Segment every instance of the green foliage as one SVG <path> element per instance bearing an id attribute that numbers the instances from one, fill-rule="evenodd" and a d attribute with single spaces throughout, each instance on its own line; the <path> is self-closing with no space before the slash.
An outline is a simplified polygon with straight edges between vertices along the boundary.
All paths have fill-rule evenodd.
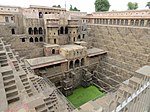
<path id="1" fill-rule="evenodd" d="M 148 7 L 150 10 L 150 2 L 147 2 L 146 7 Z"/>
<path id="2" fill-rule="evenodd" d="M 96 12 L 103 11 L 109 11 L 110 6 L 111 6 L 108 0 L 96 0 L 94 4 L 95 4 L 95 10 Z"/>
<path id="3" fill-rule="evenodd" d="M 77 9 L 77 7 L 74 7 L 73 9 L 72 5 L 70 5 L 70 9 L 68 10 L 73 11 L 79 11 L 81 10 Z"/>
<path id="4" fill-rule="evenodd" d="M 90 86 L 86 88 L 80 87 L 74 90 L 72 95 L 68 96 L 67 98 L 74 106 L 78 108 L 79 107 L 85 103 L 91 100 L 101 97 L 105 95 L 105 93 L 103 93 L 100 91 L 99 90 L 97 87 L 93 86 Z"/>
<path id="5" fill-rule="evenodd" d="M 61 8 L 61 6 L 59 5 L 54 5 L 51 7 Z"/>
<path id="6" fill-rule="evenodd" d="M 128 2 L 128 6 L 127 4 L 128 8 L 128 10 L 136 10 L 138 7 L 138 3 L 134 2 L 136 3 L 131 2 Z"/>

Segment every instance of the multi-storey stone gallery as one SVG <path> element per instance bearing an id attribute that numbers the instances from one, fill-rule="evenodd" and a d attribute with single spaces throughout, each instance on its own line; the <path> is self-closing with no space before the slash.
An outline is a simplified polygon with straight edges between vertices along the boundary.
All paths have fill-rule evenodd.
<path id="1" fill-rule="evenodd" d="M 150 10 L 124 11 L 100 12 L 96 12 L 89 14 L 85 12 L 68 11 L 64 8 L 54 8 L 43 6 L 36 6 L 32 5 L 28 8 L 8 6 L 0 6 L 0 96 L 1 94 L 0 103 L 0 112 L 149 112 L 150 110 L 150 36 Z M 66 98 L 73 94 L 75 89 L 79 87 L 87 88 L 92 85 L 93 85 L 99 89 L 99 91 L 103 92 L 105 95 L 96 98 L 89 101 L 85 102 L 77 108 Z M 80 96 L 77 100 L 81 100 Z"/>

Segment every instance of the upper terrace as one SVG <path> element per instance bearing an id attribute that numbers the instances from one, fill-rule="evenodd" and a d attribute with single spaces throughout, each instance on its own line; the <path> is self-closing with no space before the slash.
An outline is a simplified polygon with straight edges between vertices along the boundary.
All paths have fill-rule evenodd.
<path id="1" fill-rule="evenodd" d="M 104 12 L 95 12 L 91 14 L 89 14 L 82 18 L 82 22 L 85 23 L 93 24 L 97 24 L 114 25 L 118 25 L 131 26 L 146 27 L 150 27 L 150 18 L 149 20 L 150 14 L 150 10 L 135 10 L 137 11 L 133 10 L 135 11 L 120 11 Z"/>
<path id="2" fill-rule="evenodd" d="M 18 13 L 20 11 L 21 7 L 16 7 L 18 6 L 14 7 L 16 6 L 1 6 L 0 4 L 0 13 Z"/>
<path id="3" fill-rule="evenodd" d="M 129 10 L 127 11 L 118 11 L 104 12 L 93 12 L 92 15 L 97 18 L 99 17 L 100 18 L 127 18 L 125 19 L 130 18 L 130 19 L 133 18 L 131 19 L 136 18 L 143 18 L 141 19 L 145 18 L 149 18 L 150 16 L 150 10 L 131 10 L 133 11 Z"/>
<path id="4" fill-rule="evenodd" d="M 55 10 L 59 10 L 66 11 L 66 9 L 64 8 L 58 8 L 45 6 L 34 5 L 30 5 L 30 8 L 40 9 L 44 9 Z"/>

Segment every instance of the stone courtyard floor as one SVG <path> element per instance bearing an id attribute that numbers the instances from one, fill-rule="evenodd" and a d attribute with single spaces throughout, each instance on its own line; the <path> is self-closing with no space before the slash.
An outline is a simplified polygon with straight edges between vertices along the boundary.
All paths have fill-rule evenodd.
<path id="1" fill-rule="evenodd" d="M 100 91 L 99 90 L 97 87 L 92 85 L 93 86 L 90 86 L 86 88 L 81 87 L 81 86 L 74 90 L 72 95 L 68 96 L 67 99 L 77 108 L 89 101 L 92 100 L 96 99 L 105 95 L 106 94 Z"/>

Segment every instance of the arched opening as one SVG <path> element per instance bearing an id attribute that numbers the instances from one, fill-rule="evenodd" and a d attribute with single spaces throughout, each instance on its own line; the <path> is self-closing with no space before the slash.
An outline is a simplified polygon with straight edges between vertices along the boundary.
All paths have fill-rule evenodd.
<path id="1" fill-rule="evenodd" d="M 124 25 L 124 20 L 122 18 L 121 23 L 121 25 Z"/>
<path id="2" fill-rule="evenodd" d="M 97 24 L 99 24 L 99 19 L 97 19 Z"/>
<path id="3" fill-rule="evenodd" d="M 55 49 L 52 49 L 52 54 L 55 54 Z"/>
<path id="4" fill-rule="evenodd" d="M 39 41 L 42 42 L 43 42 L 43 37 L 40 37 Z"/>
<path id="5" fill-rule="evenodd" d="M 63 34 L 64 28 L 62 27 L 60 27 L 60 34 Z"/>
<path id="6" fill-rule="evenodd" d="M 9 18 L 7 17 L 5 17 L 5 22 L 9 22 Z"/>
<path id="7" fill-rule="evenodd" d="M 84 33 L 82 37 L 84 40 L 85 35 Z"/>
<path id="8" fill-rule="evenodd" d="M 136 20 L 135 22 L 135 26 L 138 26 L 139 24 L 139 20 Z"/>
<path id="9" fill-rule="evenodd" d="M 28 29 L 28 32 L 30 35 L 33 34 L 33 31 L 31 27 Z"/>
<path id="10" fill-rule="evenodd" d="M 65 27 L 65 34 L 68 34 L 68 27 Z"/>
<path id="11" fill-rule="evenodd" d="M 43 34 L 43 31 L 41 27 L 39 29 L 39 34 Z"/>
<path id="12" fill-rule="evenodd" d="M 150 20 L 147 21 L 147 26 L 150 27 Z"/>
<path id="13" fill-rule="evenodd" d="M 59 29 L 58 31 L 58 36 L 59 34 Z"/>
<path id="14" fill-rule="evenodd" d="M 76 41 L 74 36 L 74 43 Z"/>
<path id="15" fill-rule="evenodd" d="M 113 22 L 114 26 L 116 23 L 116 19 L 114 19 Z"/>
<path id="16" fill-rule="evenodd" d="M 84 58 L 82 58 L 81 61 L 81 66 L 85 65 L 84 64 Z"/>
<path id="17" fill-rule="evenodd" d="M 33 42 L 33 38 L 32 37 L 28 40 L 31 42 Z"/>
<path id="18" fill-rule="evenodd" d="M 140 22 L 140 26 L 144 26 L 144 20 L 141 20 Z"/>
<path id="19" fill-rule="evenodd" d="M 102 24 L 102 19 L 100 19 L 100 24 Z"/>
<path id="20" fill-rule="evenodd" d="M 130 25 L 134 25 L 134 20 L 132 19 L 130 23 Z"/>
<path id="21" fill-rule="evenodd" d="M 39 12 L 39 18 L 43 18 L 43 16 L 42 12 Z"/>
<path id="22" fill-rule="evenodd" d="M 35 38 L 35 42 L 38 42 L 38 38 L 36 36 Z"/>
<path id="23" fill-rule="evenodd" d="M 48 14 L 46 11 L 45 14 Z"/>
<path id="24" fill-rule="evenodd" d="M 106 19 L 106 24 L 108 24 L 108 19 Z"/>
<path id="25" fill-rule="evenodd" d="M 125 23 L 125 25 L 128 25 L 128 20 L 126 18 Z"/>
<path id="26" fill-rule="evenodd" d="M 96 24 L 96 19 L 94 19 L 94 24 Z"/>
<path id="27" fill-rule="evenodd" d="M 78 35 L 78 39 L 80 39 L 80 35 Z"/>
<path id="28" fill-rule="evenodd" d="M 69 69 L 72 69 L 73 67 L 73 61 L 70 61 L 69 65 Z"/>
<path id="29" fill-rule="evenodd" d="M 25 38 L 22 38 L 22 42 L 25 42 Z"/>
<path id="30" fill-rule="evenodd" d="M 120 23 L 120 20 L 118 18 L 117 20 L 117 25 L 121 24 Z"/>
<path id="31" fill-rule="evenodd" d="M 34 30 L 34 34 L 38 34 L 38 30 L 35 26 Z"/>
<path id="32" fill-rule="evenodd" d="M 105 24 L 105 19 L 103 19 L 103 24 Z"/>
<path id="33" fill-rule="evenodd" d="M 75 67 L 79 67 L 80 62 L 78 58 L 75 62 Z"/>
<path id="34" fill-rule="evenodd" d="M 15 34 L 15 29 L 11 29 L 12 34 Z"/>
<path id="35" fill-rule="evenodd" d="M 56 44 L 56 39 L 54 39 L 54 44 Z"/>
<path id="36" fill-rule="evenodd" d="M 109 24 L 112 25 L 112 20 L 111 18 Z"/>

